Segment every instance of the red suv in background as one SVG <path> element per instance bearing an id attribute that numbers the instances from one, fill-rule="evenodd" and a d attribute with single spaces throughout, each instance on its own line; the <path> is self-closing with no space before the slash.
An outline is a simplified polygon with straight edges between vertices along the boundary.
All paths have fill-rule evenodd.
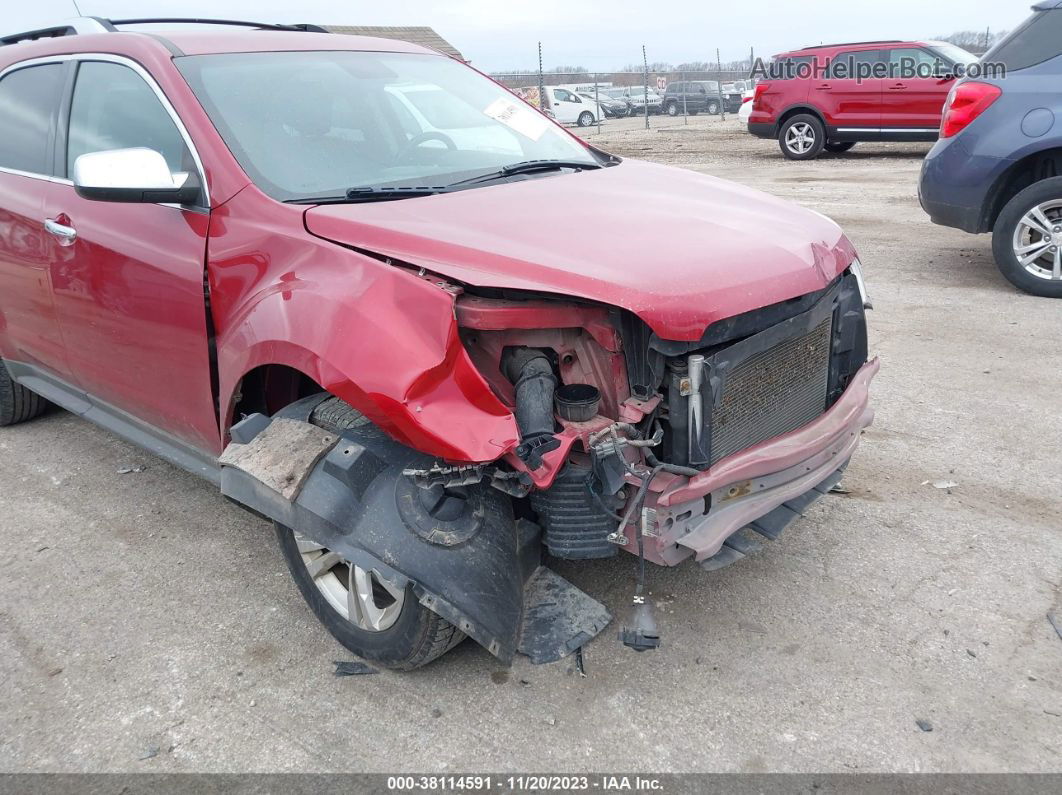
<path id="1" fill-rule="evenodd" d="M 763 138 L 777 138 L 783 154 L 789 159 L 802 160 L 816 158 L 822 151 L 845 152 L 860 141 L 936 141 L 944 103 L 958 71 L 977 60 L 972 54 L 947 42 L 890 40 L 815 46 L 775 56 L 768 73 L 757 86 L 748 126 L 750 133 Z"/>

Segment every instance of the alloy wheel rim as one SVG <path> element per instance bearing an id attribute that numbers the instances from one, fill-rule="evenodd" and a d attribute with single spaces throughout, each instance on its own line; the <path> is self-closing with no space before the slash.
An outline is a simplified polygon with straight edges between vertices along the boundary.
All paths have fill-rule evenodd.
<path id="1" fill-rule="evenodd" d="M 1018 222 L 1012 238 L 1012 248 L 1019 265 L 1029 274 L 1048 281 L 1062 281 L 1062 198 L 1037 205 L 1025 213 Z"/>
<path id="2" fill-rule="evenodd" d="M 381 632 L 391 627 L 399 617 L 404 603 L 405 591 L 375 570 L 368 570 L 344 560 L 340 555 L 296 532 L 295 539 L 301 559 L 315 586 L 329 604 L 345 619 L 364 631 Z"/>
<path id="3" fill-rule="evenodd" d="M 785 142 L 788 149 L 797 154 L 803 154 L 809 151 L 815 143 L 815 132 L 810 124 L 801 122 L 793 125 L 786 130 Z"/>

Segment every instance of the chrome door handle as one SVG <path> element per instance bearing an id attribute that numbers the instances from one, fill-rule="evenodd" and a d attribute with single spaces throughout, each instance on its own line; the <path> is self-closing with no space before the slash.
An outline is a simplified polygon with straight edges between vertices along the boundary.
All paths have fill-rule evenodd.
<path id="1" fill-rule="evenodd" d="M 61 224 L 51 218 L 44 221 L 44 229 L 57 238 L 60 245 L 65 246 L 72 245 L 76 239 L 77 233 L 73 227 Z"/>

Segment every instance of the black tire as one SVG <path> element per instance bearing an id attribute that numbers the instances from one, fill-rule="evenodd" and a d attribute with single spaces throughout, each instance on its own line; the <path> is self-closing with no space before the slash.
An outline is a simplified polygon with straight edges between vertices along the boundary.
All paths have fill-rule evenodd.
<path id="1" fill-rule="evenodd" d="M 827 142 L 824 147 L 825 151 L 836 154 L 846 152 L 850 150 L 854 147 L 856 142 Z"/>
<path id="2" fill-rule="evenodd" d="M 419 603 L 411 588 L 407 588 L 401 611 L 393 625 L 381 631 L 364 630 L 349 621 L 329 604 L 313 581 L 299 552 L 294 531 L 277 523 L 276 529 L 281 551 L 299 591 L 318 619 L 340 644 L 358 656 L 386 668 L 408 671 L 425 665 L 441 656 L 461 642 L 466 637 L 456 627 Z M 340 399 L 332 397 L 320 404 L 311 415 L 311 422 L 335 433 L 369 424 L 369 420 Z"/>
<path id="3" fill-rule="evenodd" d="M 589 111 L 584 111 L 578 116 L 577 123 L 579 127 L 586 127 L 591 126 L 595 120 L 594 114 Z"/>
<path id="4" fill-rule="evenodd" d="M 673 101 L 667 103 L 665 107 L 665 111 L 669 116 L 674 117 L 678 115 L 678 104 Z"/>
<path id="5" fill-rule="evenodd" d="M 720 107 L 718 101 L 714 100 L 709 100 L 707 105 L 706 112 L 712 115 L 718 115 Z"/>
<path id="6" fill-rule="evenodd" d="M 1055 298 L 1062 298 L 1062 280 L 1041 278 L 1029 272 L 1019 261 L 1013 247 L 1014 236 L 1023 216 L 1035 207 L 1051 202 L 1062 202 L 1062 177 L 1054 177 L 1037 182 L 1023 190 L 1009 200 L 1000 213 L 993 228 L 993 252 L 998 267 L 1003 276 L 1019 289 L 1036 296 Z M 1051 221 L 1059 221 L 1051 228 L 1062 228 L 1062 203 L 1061 207 L 1047 212 Z"/>
<path id="7" fill-rule="evenodd" d="M 32 419 L 43 413 L 49 405 L 45 399 L 14 381 L 8 372 L 4 363 L 0 360 L 0 427 L 12 425 Z"/>
<path id="8" fill-rule="evenodd" d="M 825 143 L 825 130 L 822 123 L 817 117 L 807 114 L 800 114 L 787 119 L 780 128 L 778 134 L 778 140 L 781 151 L 786 158 L 792 160 L 809 160 L 818 156 L 823 150 Z M 809 146 L 801 152 L 796 145 L 787 144 L 787 138 L 790 131 L 799 125 L 803 125 L 803 130 L 813 136 Z"/>

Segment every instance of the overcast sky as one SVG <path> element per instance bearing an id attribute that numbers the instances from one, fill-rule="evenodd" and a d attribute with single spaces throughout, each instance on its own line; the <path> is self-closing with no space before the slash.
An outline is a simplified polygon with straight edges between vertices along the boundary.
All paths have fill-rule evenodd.
<path id="1" fill-rule="evenodd" d="M 107 17 L 180 16 L 251 19 L 257 21 L 360 25 L 425 25 L 433 27 L 484 70 L 531 69 L 537 64 L 537 41 L 542 40 L 546 68 L 563 65 L 608 70 L 641 61 L 641 44 L 646 44 L 650 63 L 714 60 L 717 46 L 724 61 L 743 58 L 753 46 L 759 56 L 822 42 L 898 38 L 926 38 L 964 29 L 1011 29 L 1029 14 L 1030 0 L 966 0 L 956 4 L 917 0 L 887 0 L 873 3 L 844 0 L 750 0 L 728 3 L 701 0 L 581 2 L 577 0 L 402 0 L 387 2 L 355 2 L 351 0 L 76 0 L 83 14 Z M 74 0 L 0 0 L 0 32 L 6 33 L 44 26 L 75 15 Z"/>

